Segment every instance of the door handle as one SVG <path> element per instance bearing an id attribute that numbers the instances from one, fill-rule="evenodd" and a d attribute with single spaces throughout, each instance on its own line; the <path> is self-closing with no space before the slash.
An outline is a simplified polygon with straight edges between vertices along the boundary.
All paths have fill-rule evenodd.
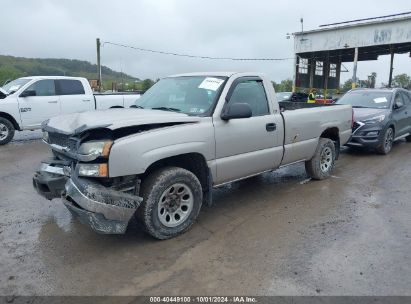
<path id="1" fill-rule="evenodd" d="M 274 123 L 269 123 L 267 124 L 266 125 L 266 131 L 271 132 L 276 130 L 276 124 Z"/>
<path id="2" fill-rule="evenodd" d="M 48 101 L 48 103 L 57 103 L 57 101 Z"/>
<path id="3" fill-rule="evenodd" d="M 81 101 L 86 102 L 90 102 L 90 99 L 84 99 Z"/>

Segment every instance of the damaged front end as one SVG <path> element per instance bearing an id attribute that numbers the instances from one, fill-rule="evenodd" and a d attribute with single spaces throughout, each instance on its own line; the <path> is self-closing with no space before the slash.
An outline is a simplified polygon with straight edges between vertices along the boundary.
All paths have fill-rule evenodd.
<path id="1" fill-rule="evenodd" d="M 54 158 L 42 162 L 40 168 L 33 177 L 33 185 L 37 192 L 47 199 L 61 198 L 64 204 L 75 217 L 98 233 L 109 234 L 125 234 L 128 224 L 143 199 L 138 196 L 140 180 L 135 176 L 109 178 L 107 168 L 109 150 L 112 144 L 112 139 L 96 140 L 95 135 L 89 136 L 85 134 L 74 136 L 52 133 L 45 139 L 52 149 Z M 90 141 L 83 141 L 86 137 Z"/>
<path id="2" fill-rule="evenodd" d="M 121 234 L 125 233 L 129 222 L 142 200 L 140 197 L 117 189 L 115 186 L 111 187 L 107 187 L 101 184 L 96 180 L 66 174 L 68 169 L 63 167 L 58 163 L 47 162 L 41 165 L 40 171 L 36 172 L 33 178 L 33 185 L 39 194 L 50 200 L 54 198 L 61 198 L 64 204 L 74 216 L 79 218 L 80 222 L 89 226 L 96 232 L 106 234 Z M 135 179 L 130 179 L 129 184 L 134 183 Z M 133 187 L 127 187 L 128 190 Z"/>
<path id="3" fill-rule="evenodd" d="M 81 222 L 91 227 L 96 232 L 107 234 L 120 234 L 125 233 L 129 222 L 142 200 L 142 198 L 126 193 L 107 188 L 96 182 L 90 179 L 85 179 L 72 177 L 67 182 L 64 190 L 62 194 L 62 199 L 64 204 L 71 212 L 74 216 L 78 217 Z"/>

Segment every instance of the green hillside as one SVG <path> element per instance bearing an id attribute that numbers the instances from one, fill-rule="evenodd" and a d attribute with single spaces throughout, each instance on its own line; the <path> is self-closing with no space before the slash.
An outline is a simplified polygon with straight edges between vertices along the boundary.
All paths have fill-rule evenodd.
<path id="1" fill-rule="evenodd" d="M 51 59 L 29 58 L 17 57 L 0 55 L 0 87 L 7 79 L 13 79 L 25 76 L 43 76 L 47 75 L 58 76 L 69 76 L 84 77 L 88 79 L 97 79 L 97 65 L 86 61 L 66 59 Z M 110 88 L 112 82 L 122 83 L 122 81 L 132 83 L 139 79 L 126 74 L 114 71 L 108 67 L 102 66 L 102 76 L 104 85 L 106 88 Z"/>

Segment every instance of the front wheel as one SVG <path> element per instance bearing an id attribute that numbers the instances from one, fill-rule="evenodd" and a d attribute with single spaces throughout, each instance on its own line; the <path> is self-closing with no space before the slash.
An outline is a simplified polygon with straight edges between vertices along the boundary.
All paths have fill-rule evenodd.
<path id="1" fill-rule="evenodd" d="M 331 139 L 325 138 L 320 138 L 315 154 L 311 160 L 305 162 L 305 168 L 308 175 L 312 178 L 317 180 L 321 180 L 329 177 L 330 176 L 335 164 L 336 153 L 336 149 L 334 143 Z"/>
<path id="2" fill-rule="evenodd" d="M 410 135 L 406 137 L 406 141 L 409 142 L 411 142 L 411 135 Z"/>
<path id="3" fill-rule="evenodd" d="M 143 203 L 137 211 L 137 218 L 142 223 L 144 228 L 149 234 L 158 239 L 166 239 L 174 237 L 183 233 L 190 228 L 198 216 L 202 203 L 202 187 L 197 177 L 191 172 L 182 168 L 176 167 L 166 167 L 150 174 L 142 183 L 140 193 L 143 199 Z"/>
<path id="4" fill-rule="evenodd" d="M 0 117 L 0 145 L 4 145 L 8 143 L 13 139 L 15 131 L 13 124 L 7 119 L 2 117 Z"/>
<path id="5" fill-rule="evenodd" d="M 385 155 L 389 153 L 391 151 L 394 140 L 394 131 L 392 127 L 389 127 L 385 132 L 382 138 L 381 139 L 379 146 L 376 149 L 377 153 Z"/>

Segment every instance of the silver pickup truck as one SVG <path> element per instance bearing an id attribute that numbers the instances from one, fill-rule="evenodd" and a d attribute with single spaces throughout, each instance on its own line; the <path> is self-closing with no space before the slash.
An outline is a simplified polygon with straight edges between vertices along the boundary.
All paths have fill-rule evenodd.
<path id="1" fill-rule="evenodd" d="M 304 161 L 307 173 L 311 178 L 320 180 L 328 177 L 333 169 L 340 147 L 350 139 L 352 127 L 352 108 L 348 105 L 319 106 L 305 103 L 277 102 L 272 84 L 265 75 L 257 73 L 195 73 L 172 76 L 159 81 L 137 101 L 135 108 L 71 114 L 52 118 L 43 125 L 43 139 L 51 148 L 53 157 L 42 162 L 39 171 L 34 174 L 33 184 L 39 193 L 49 199 L 60 197 L 67 208 L 84 223 L 99 233 L 124 233 L 131 220 L 139 221 L 147 232 L 157 239 L 167 239 L 185 232 L 195 221 L 203 204 L 212 204 L 212 188 L 285 166 Z"/>

